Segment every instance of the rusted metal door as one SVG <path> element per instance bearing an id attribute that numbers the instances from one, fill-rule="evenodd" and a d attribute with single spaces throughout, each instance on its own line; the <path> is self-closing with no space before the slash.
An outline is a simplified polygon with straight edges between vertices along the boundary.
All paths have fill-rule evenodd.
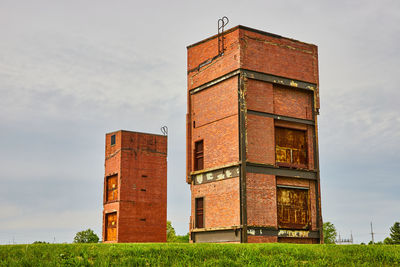
<path id="1" fill-rule="evenodd" d="M 204 203 L 203 198 L 196 198 L 195 203 L 195 220 L 196 228 L 204 228 Z"/>
<path id="2" fill-rule="evenodd" d="M 306 167 L 307 163 L 307 152 L 306 131 L 298 130 L 291 129 L 287 128 L 276 127 L 275 130 L 276 157 L 276 162 L 282 165 L 295 166 L 302 167 Z"/>
<path id="3" fill-rule="evenodd" d="M 105 228 L 106 236 L 106 241 L 116 241 L 117 231 L 117 214 L 115 211 L 114 213 L 110 213 L 106 214 L 106 230 Z"/>
<path id="4" fill-rule="evenodd" d="M 204 153 L 203 140 L 202 140 L 195 142 L 194 160 L 194 170 L 202 170 L 204 167 Z"/>
<path id="5" fill-rule="evenodd" d="M 278 228 L 301 229 L 305 229 L 309 227 L 310 223 L 310 208 L 309 202 L 308 189 L 287 188 L 283 187 L 277 187 L 277 201 L 278 223 Z"/>
<path id="6" fill-rule="evenodd" d="M 118 196 L 118 182 L 117 175 L 112 175 L 114 176 L 107 177 L 106 182 L 106 200 L 107 202 L 115 200 L 117 200 Z"/>

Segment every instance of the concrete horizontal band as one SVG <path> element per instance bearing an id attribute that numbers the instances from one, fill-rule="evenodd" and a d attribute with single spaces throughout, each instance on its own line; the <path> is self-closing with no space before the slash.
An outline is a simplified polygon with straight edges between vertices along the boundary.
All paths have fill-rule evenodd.
<path id="1" fill-rule="evenodd" d="M 236 228 L 238 229 L 223 230 L 219 231 L 213 231 L 195 232 L 191 232 L 192 239 L 194 243 L 209 243 L 228 242 L 233 242 L 238 243 L 242 240 L 240 240 L 241 236 L 241 232 L 240 228 Z"/>
<path id="2" fill-rule="evenodd" d="M 220 227 L 198 228 L 194 228 L 189 231 L 194 232 L 205 232 L 220 231 L 231 230 L 235 230 L 235 231 L 242 228 L 241 224 L 236 226 Z"/>
<path id="3" fill-rule="evenodd" d="M 254 227 L 248 226 L 247 234 L 253 236 L 273 236 L 284 237 L 305 238 L 319 238 L 319 231 L 296 230 L 270 229 L 272 228 L 262 227 Z"/>
<path id="4" fill-rule="evenodd" d="M 215 170 L 198 174 L 194 175 L 192 175 L 191 179 L 193 180 L 196 185 L 222 180 L 237 177 L 239 177 L 239 167 L 237 166 L 230 166 L 232 167 L 228 167 Z"/>
<path id="5" fill-rule="evenodd" d="M 247 110 L 247 113 L 253 115 L 261 116 L 265 117 L 269 117 L 279 120 L 291 122 L 300 123 L 310 125 L 315 125 L 315 123 L 313 120 L 309 120 L 297 118 L 286 116 L 279 115 L 268 113 L 257 111 L 251 110 Z"/>
<path id="6" fill-rule="evenodd" d="M 316 84 L 291 79 L 283 77 L 275 76 L 275 75 L 258 72 L 244 69 L 241 69 L 241 72 L 246 78 L 258 80 L 271 83 L 284 85 L 301 89 L 309 90 L 314 91 L 316 88 Z"/>
<path id="7" fill-rule="evenodd" d="M 309 190 L 309 187 L 292 186 L 283 185 L 277 185 L 277 187 L 282 188 L 296 189 L 305 190 Z"/>
<path id="8" fill-rule="evenodd" d="M 198 92 L 208 88 L 212 86 L 237 75 L 241 74 L 246 78 L 258 80 L 275 84 L 285 85 L 286 86 L 313 91 L 316 89 L 316 84 L 291 79 L 270 74 L 253 71 L 239 68 L 239 69 L 235 70 L 219 77 L 211 81 L 190 90 L 190 94 L 194 94 Z"/>
<path id="9" fill-rule="evenodd" d="M 279 168 L 272 166 L 260 164 L 256 164 L 249 162 L 247 162 L 246 171 L 250 173 L 253 173 L 266 174 L 279 176 L 288 177 L 307 179 L 316 180 L 317 178 L 317 173 L 314 171 L 299 170 L 291 169 L 287 169 Z"/>

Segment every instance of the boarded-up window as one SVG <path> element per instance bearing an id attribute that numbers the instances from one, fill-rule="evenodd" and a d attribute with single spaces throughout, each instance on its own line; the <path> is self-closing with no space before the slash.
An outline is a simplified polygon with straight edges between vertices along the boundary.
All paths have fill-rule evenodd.
<path id="1" fill-rule="evenodd" d="M 303 229 L 307 229 L 310 223 L 310 220 L 308 189 L 287 188 L 283 187 L 277 187 L 277 201 L 278 223 L 278 228 Z"/>
<path id="2" fill-rule="evenodd" d="M 204 198 L 196 198 L 195 201 L 195 227 L 198 228 L 204 228 Z"/>
<path id="3" fill-rule="evenodd" d="M 307 152 L 306 131 L 298 130 L 291 129 L 287 128 L 276 127 L 275 130 L 276 157 L 276 161 L 279 165 L 288 166 L 307 167 Z"/>
<path id="4" fill-rule="evenodd" d="M 117 200 L 118 196 L 118 182 L 117 175 L 113 175 L 106 178 L 106 200 L 107 202 Z"/>
<path id="5" fill-rule="evenodd" d="M 110 213 L 106 214 L 106 224 L 105 222 L 106 227 L 105 232 L 106 236 L 105 240 L 108 241 L 116 241 L 117 233 L 117 214 L 115 211 L 114 213 Z"/>
<path id="6" fill-rule="evenodd" d="M 203 140 L 202 140 L 195 142 L 194 160 L 194 170 L 202 170 L 204 167 L 204 153 Z"/>

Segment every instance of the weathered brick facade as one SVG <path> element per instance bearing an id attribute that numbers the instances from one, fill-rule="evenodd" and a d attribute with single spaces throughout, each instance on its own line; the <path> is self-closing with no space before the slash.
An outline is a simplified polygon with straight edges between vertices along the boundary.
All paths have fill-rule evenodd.
<path id="1" fill-rule="evenodd" d="M 191 205 L 190 230 L 191 242 L 279 242 L 322 243 L 322 222 L 320 198 L 317 127 L 317 116 L 319 112 L 318 54 L 317 46 L 238 25 L 220 35 L 216 35 L 188 47 L 188 103 L 187 126 L 187 181 L 191 187 Z M 218 55 L 218 41 L 224 38 L 224 52 Z"/>
<path id="2" fill-rule="evenodd" d="M 103 226 L 103 242 L 166 242 L 167 200 L 167 136 L 127 131 L 123 130 L 106 134 L 105 161 Z"/>

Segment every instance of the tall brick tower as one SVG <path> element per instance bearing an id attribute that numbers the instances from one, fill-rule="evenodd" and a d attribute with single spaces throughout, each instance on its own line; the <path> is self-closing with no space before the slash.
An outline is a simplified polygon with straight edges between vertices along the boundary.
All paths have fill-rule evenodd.
<path id="1" fill-rule="evenodd" d="M 166 242 L 167 200 L 167 136 L 120 130 L 116 132 L 106 134 L 105 161 L 103 227 L 103 242 Z"/>
<path id="2" fill-rule="evenodd" d="M 191 188 L 190 238 L 192 242 L 275 242 L 322 243 L 322 223 L 320 197 L 317 127 L 317 116 L 319 112 L 319 94 L 317 46 L 242 26 L 237 26 L 223 33 L 188 46 L 187 169 L 187 180 Z"/>

